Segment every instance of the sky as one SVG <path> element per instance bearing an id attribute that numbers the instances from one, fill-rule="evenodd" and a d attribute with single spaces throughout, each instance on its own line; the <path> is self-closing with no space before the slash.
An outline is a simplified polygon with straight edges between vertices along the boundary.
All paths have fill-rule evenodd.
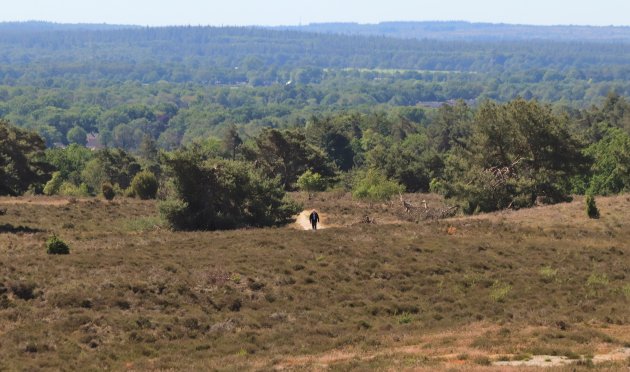
<path id="1" fill-rule="evenodd" d="M 63 23 L 92 23 L 131 24 L 147 26 L 182 25 L 292 25 L 327 22 L 343 22 L 374 23 L 390 21 L 460 20 L 478 22 L 547 25 L 630 25 L 630 0 L 624 0 L 399 0 L 221 0 L 25 0 L 9 1 L 0 6 L 0 21 L 16 21 L 39 20 Z"/>

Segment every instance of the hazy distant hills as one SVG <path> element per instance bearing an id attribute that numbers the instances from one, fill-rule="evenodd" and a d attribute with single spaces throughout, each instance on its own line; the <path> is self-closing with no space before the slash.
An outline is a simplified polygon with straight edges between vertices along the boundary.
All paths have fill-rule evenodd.
<path id="1" fill-rule="evenodd" d="M 296 26 L 258 27 L 270 29 L 359 36 L 383 36 L 395 38 L 414 39 L 426 39 L 460 41 L 520 41 L 533 40 L 558 41 L 613 42 L 630 42 L 630 26 L 580 26 L 568 25 L 546 26 L 484 23 L 474 23 L 462 21 L 423 21 L 421 22 L 384 22 L 376 24 L 342 23 L 318 23 Z M 84 23 L 76 24 L 65 24 L 37 21 L 25 22 L 0 22 L 0 31 L 72 31 L 79 30 L 100 31 L 144 28 L 143 26 L 133 25 L 89 24 Z"/>
<path id="2" fill-rule="evenodd" d="M 25 22 L 0 22 L 0 31 L 62 31 L 89 30 L 93 31 L 106 30 L 130 29 L 139 28 L 142 26 L 128 25 L 96 24 L 83 23 L 73 24 L 67 24 L 38 21 L 27 21 Z"/>
<path id="3" fill-rule="evenodd" d="M 384 36 L 402 38 L 453 40 L 496 41 L 503 40 L 546 40 L 569 41 L 587 41 L 630 42 L 630 27 L 624 27 L 608 26 L 604 27 L 594 26 L 546 26 L 476 23 L 460 21 L 429 21 L 425 22 L 385 22 L 377 24 L 337 23 L 319 23 L 300 26 L 289 26 L 275 27 L 279 29 L 313 32 L 357 35 Z"/>

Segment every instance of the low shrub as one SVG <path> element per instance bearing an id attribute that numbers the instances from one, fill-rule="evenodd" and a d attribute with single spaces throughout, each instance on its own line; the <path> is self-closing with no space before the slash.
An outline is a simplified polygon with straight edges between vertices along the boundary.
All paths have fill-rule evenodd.
<path id="1" fill-rule="evenodd" d="M 596 205 L 595 197 L 591 194 L 590 194 L 586 196 L 586 212 L 589 218 L 594 219 L 596 219 L 600 217 L 600 213 Z"/>
<path id="2" fill-rule="evenodd" d="M 10 288 L 13 294 L 18 298 L 24 300 L 30 300 L 36 298 L 35 292 L 36 286 L 34 283 L 26 282 L 15 282 L 10 284 Z"/>
<path id="3" fill-rule="evenodd" d="M 485 366 L 489 366 L 492 365 L 492 362 L 488 357 L 484 356 L 479 356 L 474 359 L 474 362 L 479 365 Z"/>
<path id="4" fill-rule="evenodd" d="M 43 192 L 46 195 L 54 195 L 58 194 L 62 184 L 63 184 L 63 178 L 61 174 L 61 172 L 54 172 L 51 179 L 48 181 L 44 187 Z"/>
<path id="5" fill-rule="evenodd" d="M 55 235 L 53 235 L 53 236 L 49 238 L 46 244 L 48 254 L 69 254 L 69 246 Z"/>
<path id="6" fill-rule="evenodd" d="M 115 196 L 115 192 L 113 186 L 109 183 L 103 183 L 101 187 L 101 189 L 103 196 L 106 200 L 113 200 Z"/>
<path id="7" fill-rule="evenodd" d="M 374 202 L 385 201 L 389 200 L 391 197 L 404 191 L 404 187 L 396 182 L 388 179 L 385 175 L 375 170 L 371 169 L 363 173 L 358 173 L 355 182 L 352 193 L 353 198 Z"/>
<path id="8" fill-rule="evenodd" d="M 136 196 L 144 200 L 151 199 L 155 199 L 158 189 L 159 185 L 157 179 L 153 173 L 147 170 L 145 170 L 136 174 L 132 180 L 131 187 Z"/>

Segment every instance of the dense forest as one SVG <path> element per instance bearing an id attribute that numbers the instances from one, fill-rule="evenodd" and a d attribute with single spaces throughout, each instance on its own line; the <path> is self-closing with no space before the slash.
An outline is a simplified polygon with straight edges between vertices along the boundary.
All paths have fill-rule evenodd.
<path id="1" fill-rule="evenodd" d="M 353 36 L 255 28 L 178 27 L 140 28 L 61 26 L 31 23 L 0 26 L 0 115 L 3 133 L 0 166 L 6 184 L 0 185 L 3 194 L 18 195 L 24 192 L 69 195 L 130 195 L 165 198 L 161 211 L 174 227 L 214 229 L 248 225 L 257 220 L 269 225 L 281 223 L 297 209 L 284 198 L 284 191 L 335 188 L 351 191 L 356 197 L 376 199 L 403 191 L 438 192 L 469 213 L 566 201 L 575 193 L 607 194 L 627 191 L 630 185 L 627 167 L 630 154 L 630 105 L 623 97 L 630 94 L 630 44 L 556 41 L 452 41 L 396 39 L 379 36 Z M 198 186 L 200 180 L 187 174 L 199 175 L 218 192 L 209 194 Z"/>
<path id="2" fill-rule="evenodd" d="M 630 96 L 630 44 L 544 41 L 453 41 L 392 39 L 379 36 L 363 37 L 250 28 L 177 27 L 153 28 L 58 25 L 42 23 L 4 24 L 0 29 L 0 116 L 19 126 L 35 130 L 44 137 L 48 145 L 72 143 L 73 139 L 83 143 L 83 132 L 98 134 L 100 144 L 135 150 L 145 134 L 155 139 L 160 147 L 171 149 L 201 137 L 220 134 L 231 124 L 237 125 L 243 134 L 251 134 L 264 127 L 303 127 L 311 116 L 346 110 L 369 112 L 413 107 L 428 113 L 444 102 L 462 99 L 472 104 L 488 99 L 505 102 L 520 97 L 551 103 L 558 107 L 583 108 L 600 103 L 609 92 Z"/>
<path id="3" fill-rule="evenodd" d="M 624 42 L 630 41 L 630 27 L 624 26 L 589 26 L 567 25 L 540 26 L 516 24 L 473 23 L 462 21 L 427 21 L 417 22 L 409 21 L 407 22 L 383 22 L 376 24 L 338 23 L 319 23 L 296 26 L 281 26 L 276 29 L 297 30 L 311 32 L 372 36 L 377 35 L 400 38 L 430 39 L 445 40 L 482 40 L 486 41 L 511 40 L 546 40 Z"/>

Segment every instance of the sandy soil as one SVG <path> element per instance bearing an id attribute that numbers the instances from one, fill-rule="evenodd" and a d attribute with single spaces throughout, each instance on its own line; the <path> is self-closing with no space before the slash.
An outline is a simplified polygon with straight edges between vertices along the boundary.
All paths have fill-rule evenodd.
<path id="1" fill-rule="evenodd" d="M 296 221 L 293 225 L 293 227 L 299 230 L 312 230 L 311 224 L 309 220 L 309 216 L 312 210 L 303 210 L 300 214 L 296 216 Z M 324 223 L 326 220 L 326 215 L 318 212 L 320 219 L 320 221 L 317 226 L 318 229 L 324 229 L 332 227 Z"/>
<path id="2" fill-rule="evenodd" d="M 70 202 L 68 198 L 51 197 L 37 196 L 27 198 L 23 197 L 0 197 L 0 205 L 13 205 L 28 204 L 33 205 L 56 206 L 61 206 L 69 204 Z"/>

